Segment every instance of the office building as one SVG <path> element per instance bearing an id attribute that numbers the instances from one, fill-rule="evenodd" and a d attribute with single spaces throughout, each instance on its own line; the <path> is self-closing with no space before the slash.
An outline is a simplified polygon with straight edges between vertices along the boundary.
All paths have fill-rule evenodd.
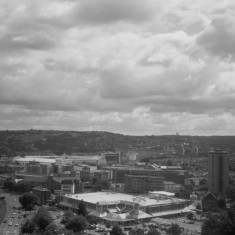
<path id="1" fill-rule="evenodd" d="M 106 164 L 111 165 L 119 164 L 121 161 L 121 156 L 120 152 L 106 152 L 108 153 L 103 153 L 103 156 L 106 162 Z"/>
<path id="2" fill-rule="evenodd" d="M 228 159 L 228 152 L 220 150 L 214 150 L 209 152 L 208 163 L 208 188 L 210 192 L 217 196 L 220 195 L 225 197 L 225 193 L 228 186 L 229 178 Z"/>
<path id="3" fill-rule="evenodd" d="M 164 182 L 164 177 L 145 176 L 143 175 L 126 175 L 125 178 L 125 191 L 129 193 L 146 193 L 149 191 L 160 191 L 164 189 L 163 180 Z"/>

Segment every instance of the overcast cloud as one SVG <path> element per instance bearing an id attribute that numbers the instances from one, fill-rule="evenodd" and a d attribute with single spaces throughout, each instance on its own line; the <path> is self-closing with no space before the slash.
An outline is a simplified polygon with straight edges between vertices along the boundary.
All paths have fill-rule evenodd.
<path id="1" fill-rule="evenodd" d="M 0 0 L 0 129 L 26 129 L 97 130 L 139 135 L 154 134 L 158 135 L 175 133 L 197 135 L 235 135 L 235 5 L 232 1 L 210 0 L 205 1 L 173 0 L 164 1 L 160 0 L 52 0 Z"/>

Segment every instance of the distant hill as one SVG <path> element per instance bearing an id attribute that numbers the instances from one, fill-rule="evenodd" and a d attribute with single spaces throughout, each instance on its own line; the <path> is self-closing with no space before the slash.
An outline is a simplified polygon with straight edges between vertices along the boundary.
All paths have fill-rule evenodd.
<path id="1" fill-rule="evenodd" d="M 197 152 L 202 155 L 204 155 L 213 148 L 219 148 L 227 150 L 231 152 L 235 152 L 235 136 L 178 136 L 174 135 L 158 136 L 131 136 L 106 132 L 90 131 L 92 132 L 61 131 L 29 130 L 24 130 L 20 131 L 0 131 L 0 156 L 11 156 L 31 154 L 61 154 L 94 153 L 106 151 L 124 150 L 130 150 L 138 148 L 155 149 L 160 151 L 168 149 L 175 150 L 177 154 L 182 154 L 183 148 L 186 154 L 193 154 Z"/>

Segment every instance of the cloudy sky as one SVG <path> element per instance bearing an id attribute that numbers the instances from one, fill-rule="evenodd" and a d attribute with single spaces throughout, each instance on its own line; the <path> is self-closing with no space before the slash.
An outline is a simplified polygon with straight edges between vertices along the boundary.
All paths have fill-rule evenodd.
<path id="1" fill-rule="evenodd" d="M 197 135 L 235 135 L 235 5 L 234 1 L 207 0 L 93 0 L 0 0 L 0 129 L 27 129 L 92 130 L 109 131 L 118 133 L 140 135 L 152 134 L 157 135 L 174 133 Z"/>

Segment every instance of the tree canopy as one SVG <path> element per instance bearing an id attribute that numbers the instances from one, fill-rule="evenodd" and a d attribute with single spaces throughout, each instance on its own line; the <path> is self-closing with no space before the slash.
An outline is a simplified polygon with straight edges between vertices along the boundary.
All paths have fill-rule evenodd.
<path id="1" fill-rule="evenodd" d="M 43 207 L 40 207 L 37 212 L 35 216 L 33 217 L 32 221 L 37 225 L 39 230 L 44 231 L 45 231 L 46 228 L 53 220 L 51 216 L 47 210 Z"/>
<path id="2" fill-rule="evenodd" d="M 227 208 L 226 207 L 226 201 L 221 197 L 222 198 L 218 198 L 217 202 L 218 208 L 223 209 Z"/>
<path id="3" fill-rule="evenodd" d="M 68 229 L 71 230 L 75 232 L 80 232 L 86 229 L 88 225 L 88 223 L 86 219 L 86 218 L 81 215 L 78 215 L 74 216 L 70 218 L 69 219 L 65 226 L 67 230 Z"/>
<path id="4" fill-rule="evenodd" d="M 35 195 L 31 193 L 27 193 L 23 194 L 23 195 L 19 197 L 19 201 L 23 208 L 27 210 L 31 210 L 34 206 L 35 205 L 39 203 L 40 199 Z"/>
<path id="5" fill-rule="evenodd" d="M 179 225 L 175 223 L 171 224 L 171 225 L 167 231 L 167 234 L 172 235 L 180 235 L 181 234 L 181 230 Z"/>
<path id="6" fill-rule="evenodd" d="M 194 215 L 192 214 L 194 213 L 190 212 L 187 214 L 187 219 L 189 220 L 193 220 Z"/>
<path id="7" fill-rule="evenodd" d="M 110 235 L 123 235 L 122 229 L 117 225 L 113 226 L 113 227 L 111 231 L 110 230 Z"/>
<path id="8" fill-rule="evenodd" d="M 26 221 L 21 227 L 21 232 L 22 234 L 26 233 L 31 234 L 35 231 L 36 227 L 36 224 L 34 222 L 27 220 Z"/>
<path id="9" fill-rule="evenodd" d="M 70 218 L 74 216 L 74 215 L 73 211 L 69 210 L 67 211 L 65 211 L 63 216 L 62 223 L 65 224 L 67 223 Z"/>
<path id="10" fill-rule="evenodd" d="M 86 206 L 84 201 L 80 201 L 78 207 L 77 213 L 78 215 L 82 215 L 83 217 L 87 217 L 88 213 L 87 214 Z"/>
<path id="11" fill-rule="evenodd" d="M 150 229 L 147 234 L 148 235 L 161 235 L 161 234 L 158 230 L 154 229 Z"/>
<path id="12" fill-rule="evenodd" d="M 220 213 L 209 214 L 207 218 L 202 225 L 201 231 L 202 231 L 201 235 L 231 235 L 235 234 L 235 216 L 234 211 L 230 210 L 228 211 L 223 211 Z"/>
<path id="13" fill-rule="evenodd" d="M 8 191 L 12 191 L 16 183 L 15 183 L 14 179 L 10 178 L 8 178 L 4 181 L 3 186 L 4 188 L 10 190 Z"/>

